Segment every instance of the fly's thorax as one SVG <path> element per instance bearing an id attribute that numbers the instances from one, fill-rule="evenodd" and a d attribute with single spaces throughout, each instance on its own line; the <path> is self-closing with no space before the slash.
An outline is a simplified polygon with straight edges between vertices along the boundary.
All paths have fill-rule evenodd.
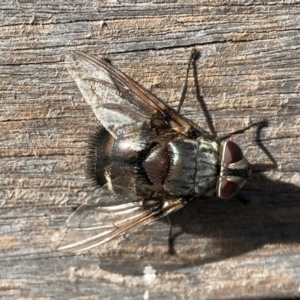
<path id="1" fill-rule="evenodd" d="M 220 150 L 219 158 L 220 164 L 220 174 L 219 179 L 217 185 L 217 194 L 219 198 L 226 199 L 230 198 L 236 194 L 239 189 L 246 183 L 247 179 L 251 176 L 252 170 L 251 166 L 247 160 L 244 156 L 242 151 L 240 147 L 235 143 L 231 141 L 226 141 L 221 143 Z"/>
<path id="2" fill-rule="evenodd" d="M 190 139 L 177 139 L 171 140 L 162 146 L 159 144 L 152 148 L 149 154 L 143 163 L 145 169 L 148 177 L 154 185 L 160 185 L 167 194 L 183 197 L 192 197 L 205 194 L 210 195 L 216 193 L 216 187 L 219 170 L 219 144 L 200 138 L 196 140 Z"/>
<path id="3" fill-rule="evenodd" d="M 201 137 L 197 139 L 198 146 L 197 161 L 197 165 L 195 177 L 195 195 L 204 195 L 211 196 L 216 193 L 216 187 L 218 179 L 219 171 L 219 144 L 213 141 L 207 140 Z"/>
<path id="4" fill-rule="evenodd" d="M 168 142 L 164 147 L 164 151 L 167 156 L 167 165 L 168 165 L 162 185 L 164 189 L 168 194 L 176 196 L 189 196 L 194 194 L 195 184 L 195 174 L 197 166 L 197 161 L 196 159 L 198 151 L 198 145 L 197 141 L 189 139 L 181 140 L 183 139 L 175 139 Z"/>

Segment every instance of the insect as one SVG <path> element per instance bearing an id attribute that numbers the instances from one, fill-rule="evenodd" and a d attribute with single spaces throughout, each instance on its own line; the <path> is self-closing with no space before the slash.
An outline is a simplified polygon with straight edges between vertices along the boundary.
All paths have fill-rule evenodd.
<path id="1" fill-rule="evenodd" d="M 190 202 L 202 196 L 217 196 L 223 199 L 231 198 L 251 175 L 251 167 L 238 145 L 227 139 L 234 134 L 240 133 L 260 123 L 254 123 L 243 129 L 233 132 L 218 140 L 213 140 L 206 136 L 203 131 L 153 95 L 105 60 L 89 56 L 81 52 L 71 52 L 67 57 L 68 69 L 75 82 L 101 124 L 98 130 L 92 137 L 90 145 L 89 170 L 95 182 L 100 186 L 98 201 L 83 204 L 70 216 L 67 222 L 68 231 L 57 243 L 57 250 L 81 252 L 96 247 L 124 234 L 132 231 L 180 209 Z M 196 53 L 192 53 L 189 63 L 194 59 Z"/>

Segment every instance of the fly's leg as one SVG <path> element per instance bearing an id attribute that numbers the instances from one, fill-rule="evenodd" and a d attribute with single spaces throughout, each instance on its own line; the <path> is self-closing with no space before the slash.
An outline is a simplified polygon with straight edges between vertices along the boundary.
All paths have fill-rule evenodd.
<path id="1" fill-rule="evenodd" d="M 169 231 L 168 240 L 168 249 L 169 247 L 168 251 L 169 255 L 175 255 L 174 242 L 174 238 L 172 236 L 172 225 L 173 227 L 171 219 L 169 215 L 167 215 L 167 219 L 170 227 Z"/>
<path id="2" fill-rule="evenodd" d="M 186 75 L 184 84 L 181 96 L 177 109 L 177 113 L 179 114 L 179 113 L 184 101 L 187 89 L 187 85 L 188 77 L 190 69 L 192 62 L 196 61 L 200 56 L 200 52 L 198 50 L 194 49 L 193 49 L 190 56 L 186 73 Z"/>
<path id="3" fill-rule="evenodd" d="M 205 103 L 203 97 L 200 93 L 199 83 L 197 78 L 197 76 L 198 78 L 196 61 L 200 58 L 200 52 L 196 49 L 194 48 L 191 52 L 190 58 L 189 59 L 188 66 L 186 71 L 186 75 L 184 85 L 182 91 L 181 97 L 177 108 L 177 113 L 179 114 L 184 101 L 187 90 L 187 85 L 188 77 L 191 66 L 192 64 L 193 70 L 193 74 L 195 83 L 196 93 L 196 97 L 201 107 L 206 120 L 208 126 L 210 130 L 210 133 L 207 132 L 203 130 L 201 130 L 195 126 L 188 128 L 190 130 L 187 130 L 189 136 L 193 138 L 196 138 L 200 136 L 205 136 L 213 140 L 216 136 L 216 131 L 212 122 L 212 120 Z"/>
<path id="4" fill-rule="evenodd" d="M 169 223 L 170 229 L 169 228 L 168 245 L 168 254 L 172 256 L 176 255 L 176 251 L 174 246 L 174 242 L 178 236 L 184 233 L 184 231 L 182 229 L 178 232 L 174 234 L 173 234 L 172 230 L 173 226 L 171 218 L 168 214 L 167 217 L 167 219 Z"/>
<path id="5" fill-rule="evenodd" d="M 268 126 L 268 121 L 265 119 L 258 122 L 253 123 L 246 127 L 235 131 L 227 134 L 223 136 L 219 137 L 214 141 L 219 142 L 220 142 L 229 138 L 234 135 L 241 134 L 248 130 L 249 129 L 253 127 L 257 127 L 260 131 L 263 128 Z"/>

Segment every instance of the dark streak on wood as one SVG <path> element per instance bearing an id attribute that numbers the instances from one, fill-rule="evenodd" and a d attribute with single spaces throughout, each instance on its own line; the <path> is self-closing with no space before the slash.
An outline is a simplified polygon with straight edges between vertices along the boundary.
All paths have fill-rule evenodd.
<path id="1" fill-rule="evenodd" d="M 2 135 L 0 151 L 0 264 L 0 296 L 4 299 L 16 299 L 20 297 L 54 299 L 148 299 L 203 299 L 270 298 L 299 295 L 300 269 L 299 249 L 300 183 L 299 94 L 300 62 L 299 3 L 285 1 L 136 1 L 136 5 L 94 0 L 90 2 L 77 0 L 67 4 L 63 1 L 45 2 L 18 1 L 18 6 L 6 2 L 0 7 L 4 16 L 1 20 L 0 91 L 1 110 L 0 125 Z M 64 67 L 64 52 L 78 48 L 91 54 L 107 56 L 118 67 L 173 107 L 178 104 L 189 53 L 194 46 L 201 50 L 201 57 L 197 64 L 197 75 L 200 91 L 216 131 L 220 135 L 264 118 L 269 119 L 269 127 L 262 130 L 261 141 L 278 163 L 277 169 L 255 174 L 253 180 L 238 195 L 250 202 L 244 206 L 237 198 L 225 202 L 217 199 L 206 199 L 192 204 L 172 216 L 174 256 L 168 254 L 168 223 L 164 220 L 124 238 L 106 245 L 89 254 L 79 255 L 56 253 L 51 248 L 51 238 L 55 231 L 62 226 L 73 209 L 86 199 L 97 196 L 97 192 L 84 177 L 88 135 L 97 125 L 97 121 Z M 271 161 L 255 142 L 255 130 L 235 138 L 245 149 L 247 156 L 257 169 L 264 169 Z M 205 119 L 196 98 L 195 81 L 191 73 L 187 98 L 182 109 L 184 115 L 206 128 Z M 155 275 L 146 277 L 143 272 L 152 268 Z"/>

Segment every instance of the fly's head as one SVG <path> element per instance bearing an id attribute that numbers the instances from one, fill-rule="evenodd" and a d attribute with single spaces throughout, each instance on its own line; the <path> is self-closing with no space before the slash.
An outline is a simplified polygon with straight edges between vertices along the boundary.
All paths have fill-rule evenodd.
<path id="1" fill-rule="evenodd" d="M 220 175 L 217 186 L 217 195 L 222 199 L 227 199 L 233 197 L 238 191 L 245 183 L 252 173 L 252 169 L 250 164 L 244 156 L 242 151 L 240 147 L 235 143 L 231 141 L 226 141 L 221 143 L 219 155 L 220 163 Z"/>

